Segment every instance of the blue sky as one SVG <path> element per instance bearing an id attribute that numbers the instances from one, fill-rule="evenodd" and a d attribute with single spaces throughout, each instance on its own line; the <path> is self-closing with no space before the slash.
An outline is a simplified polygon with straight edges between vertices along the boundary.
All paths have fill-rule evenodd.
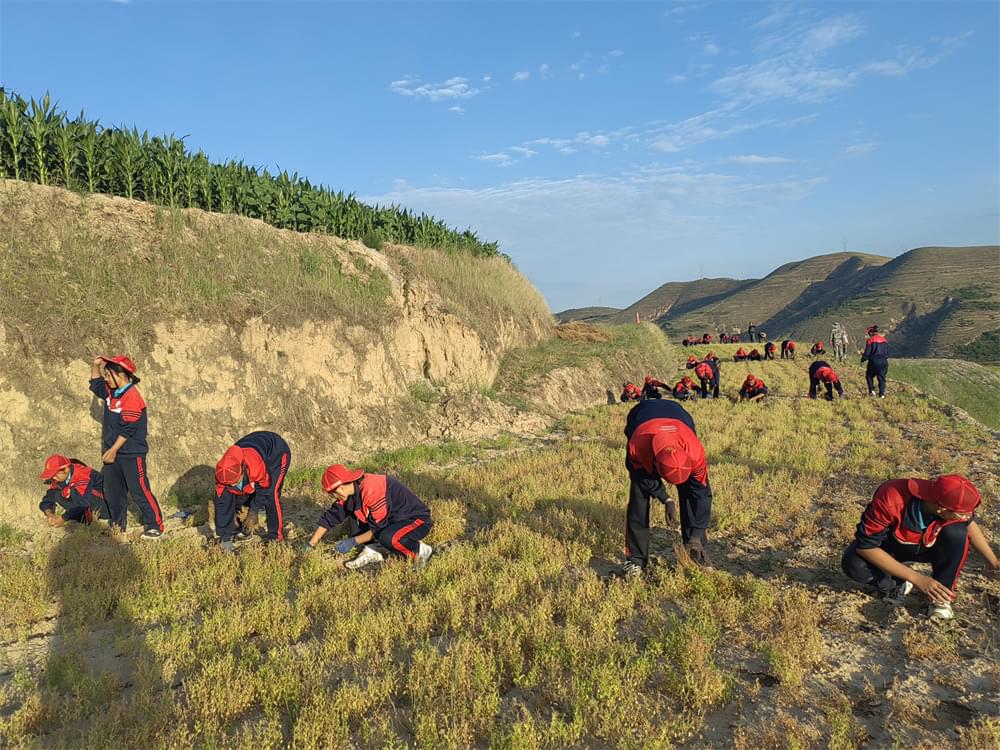
<path id="1" fill-rule="evenodd" d="M 404 203 L 496 240 L 541 290 L 554 310 L 593 304 L 625 306 L 663 282 L 711 276 L 758 277 L 787 261 L 844 249 L 894 255 L 916 246 L 999 243 L 1000 5 L 994 2 L 760 3 L 752 2 L 504 3 L 24 2 L 0 2 L 0 82 L 27 97 L 50 91 L 63 108 L 101 121 L 179 135 L 217 161 L 235 157 L 259 165 L 275 165 L 376 202 Z"/>

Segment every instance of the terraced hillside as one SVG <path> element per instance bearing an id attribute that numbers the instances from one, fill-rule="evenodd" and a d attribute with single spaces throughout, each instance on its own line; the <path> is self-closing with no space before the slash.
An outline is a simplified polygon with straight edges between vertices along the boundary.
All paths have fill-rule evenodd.
<path id="1" fill-rule="evenodd" d="M 876 599 L 843 578 L 838 560 L 873 489 L 888 477 L 959 471 L 971 476 L 985 495 L 976 520 L 997 540 L 998 445 L 981 426 L 893 381 L 886 402 L 864 398 L 858 365 L 841 368 L 849 398 L 832 403 L 803 399 L 807 361 L 754 363 L 774 393 L 763 405 L 730 401 L 748 367 L 723 363 L 723 399 L 688 404 L 706 448 L 715 499 L 710 533 L 714 569 L 694 569 L 678 551 L 679 532 L 653 507 L 650 575 L 631 583 L 618 578 L 627 487 L 623 465 L 625 404 L 614 404 L 566 416 L 552 432 L 475 444 L 422 445 L 365 459 L 367 470 L 388 470 L 416 490 L 432 506 L 434 555 L 424 570 L 392 560 L 371 571 L 349 572 L 330 544 L 308 555 L 296 549 L 326 503 L 316 485 L 319 466 L 289 476 L 286 492 L 291 545 L 245 543 L 235 556 L 220 553 L 207 527 L 172 522 L 161 542 L 116 544 L 93 529 L 0 530 L 0 746 L 24 748 L 397 748 L 458 749 L 659 748 L 993 750 L 1000 741 L 997 693 L 1000 581 L 986 576 L 981 558 L 971 553 L 961 578 L 954 622 L 935 625 L 923 619 L 924 598 L 914 593 L 898 608 Z M 658 375 L 667 380 L 681 372 L 679 356 Z M 715 348 L 725 358 L 736 347 Z"/>
<path id="2" fill-rule="evenodd" d="M 726 278 L 710 278 L 686 282 L 670 282 L 663 285 L 611 318 L 611 322 L 624 323 L 633 321 L 637 312 L 642 320 L 658 320 L 683 316 L 687 312 L 705 308 L 716 302 L 726 298 L 755 283 L 758 280 L 738 280 Z"/>
<path id="3" fill-rule="evenodd" d="M 833 253 L 783 265 L 762 279 L 733 288 L 732 292 L 706 304 L 667 313 L 656 320 L 664 329 L 676 336 L 705 331 L 721 330 L 734 326 L 744 329 L 751 320 L 772 335 L 799 335 L 794 330 L 778 331 L 774 324 L 775 318 L 784 311 L 809 303 L 813 297 L 826 291 L 842 288 L 870 268 L 886 263 L 889 259 L 882 256 L 863 254 Z"/>

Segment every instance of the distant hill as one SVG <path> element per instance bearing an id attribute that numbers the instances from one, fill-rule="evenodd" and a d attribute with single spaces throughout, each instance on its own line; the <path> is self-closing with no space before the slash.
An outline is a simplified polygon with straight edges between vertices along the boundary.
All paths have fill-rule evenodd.
<path id="1" fill-rule="evenodd" d="M 839 321 L 847 327 L 857 345 L 869 324 L 877 323 L 891 334 L 894 354 L 910 356 L 972 356 L 985 360 L 1000 361 L 997 343 L 1000 330 L 1000 246 L 916 248 L 894 259 L 865 253 L 833 253 L 786 264 L 759 280 L 711 279 L 666 283 L 622 311 L 607 313 L 606 322 L 629 322 L 638 311 L 641 319 L 654 321 L 673 337 L 726 330 L 744 330 L 751 321 L 773 339 L 791 337 L 803 340 L 827 340 L 832 322 Z"/>
<path id="2" fill-rule="evenodd" d="M 603 323 L 608 321 L 612 317 L 622 312 L 620 309 L 608 307 L 595 306 L 589 307 L 569 309 L 555 314 L 556 319 L 561 323 L 567 323 L 577 321 L 592 323 Z"/>

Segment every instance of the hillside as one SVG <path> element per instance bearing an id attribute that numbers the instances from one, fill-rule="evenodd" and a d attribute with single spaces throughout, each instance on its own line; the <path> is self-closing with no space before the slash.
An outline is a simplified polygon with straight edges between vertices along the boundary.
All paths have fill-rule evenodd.
<path id="1" fill-rule="evenodd" d="M 872 267 L 885 263 L 890 259 L 879 256 L 853 253 L 833 253 L 783 265 L 763 278 L 733 288 L 731 292 L 702 304 L 667 313 L 656 320 L 669 333 L 678 336 L 735 327 L 745 329 L 749 322 L 753 322 L 772 335 L 798 335 L 791 330 L 779 332 L 770 322 L 785 309 L 796 309 L 809 301 L 812 297 L 825 291 L 843 286 Z"/>
<path id="2" fill-rule="evenodd" d="M 773 339 L 827 340 L 832 323 L 838 321 L 847 327 L 855 346 L 859 346 L 868 325 L 878 323 L 891 337 L 894 356 L 954 356 L 1000 362 L 1000 285 L 991 269 L 1000 268 L 1000 246 L 916 248 L 893 259 L 861 253 L 834 253 L 783 265 L 760 280 L 709 279 L 666 283 L 624 310 L 601 317 L 604 322 L 625 323 L 634 320 L 637 311 L 643 320 L 655 320 L 675 341 L 689 334 L 742 330 L 752 321 Z"/>
<path id="3" fill-rule="evenodd" d="M 887 401 L 865 399 L 858 364 L 841 367 L 848 398 L 831 403 L 803 399 L 808 361 L 756 363 L 774 396 L 759 406 L 730 401 L 747 368 L 726 362 L 722 371 L 723 399 L 688 404 L 706 450 L 714 496 L 711 535 L 714 569 L 695 569 L 678 553 L 679 531 L 665 524 L 661 506 L 652 507 L 650 575 L 630 583 L 618 578 L 627 490 L 622 429 L 628 406 L 616 403 L 565 417 L 551 433 L 471 444 L 423 445 L 363 458 L 364 467 L 396 475 L 430 504 L 436 522 L 427 540 L 436 550 L 425 570 L 392 560 L 369 572 L 347 571 L 330 541 L 308 555 L 297 548 L 328 501 L 316 486 L 320 465 L 289 478 L 287 506 L 294 523 L 290 545 L 243 544 L 237 555 L 222 555 L 209 540 L 211 529 L 170 522 L 166 539 L 156 543 L 112 544 L 95 529 L 33 528 L 30 536 L 0 527 L 0 746 L 33 748 L 326 748 L 529 749 L 733 748 L 737 750 L 900 748 L 994 750 L 1000 737 L 996 708 L 998 581 L 987 576 L 981 557 L 970 552 L 960 581 L 954 621 L 936 626 L 924 619 L 922 594 L 892 608 L 844 578 L 839 559 L 875 486 L 889 477 L 966 472 L 984 493 L 977 521 L 997 546 L 998 454 L 990 432 L 911 387 L 892 381 Z M 657 373 L 667 380 L 683 371 L 680 356 Z"/>
<path id="4" fill-rule="evenodd" d="M 561 323 L 567 323 L 576 321 L 592 323 L 601 323 L 608 322 L 610 318 L 621 311 L 617 308 L 597 306 L 577 308 L 565 310 L 555 314 L 556 319 Z"/>
<path id="5" fill-rule="evenodd" d="M 847 284 L 836 300 L 828 298 L 825 309 L 815 308 L 808 311 L 808 317 L 793 309 L 767 323 L 776 329 L 795 330 L 797 335 L 808 339 L 821 334 L 833 320 L 840 319 L 857 330 L 870 321 L 879 322 L 890 331 L 898 354 L 909 356 L 953 356 L 962 345 L 971 343 L 987 332 L 1000 329 L 1000 284 L 995 273 L 1000 267 L 1000 246 L 978 246 L 974 247 L 925 247 L 912 250 Z M 993 361 L 1000 361 L 1000 352 L 996 352 Z"/>
<path id="6" fill-rule="evenodd" d="M 0 472 L 5 476 L 8 498 L 0 514 L 9 518 L 36 512 L 39 462 L 55 451 L 99 465 L 100 404 L 88 392 L 89 362 L 98 354 L 126 352 L 137 363 L 150 413 L 150 477 L 163 499 L 187 494 L 230 442 L 255 429 L 276 430 L 298 446 L 296 460 L 318 462 L 418 440 L 465 437 L 536 427 L 540 420 L 480 394 L 491 385 L 504 355 L 513 348 L 535 345 L 552 335 L 551 315 L 536 289 L 505 260 L 386 244 L 382 252 L 335 237 L 276 229 L 258 220 L 191 209 L 168 209 L 147 203 L 10 181 L 0 182 L 0 396 L 4 404 L 0 428 Z"/>

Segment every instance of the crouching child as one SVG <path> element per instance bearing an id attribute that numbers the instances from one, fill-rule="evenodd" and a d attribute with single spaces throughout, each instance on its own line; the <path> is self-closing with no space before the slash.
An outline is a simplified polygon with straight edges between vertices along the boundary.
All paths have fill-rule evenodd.
<path id="1" fill-rule="evenodd" d="M 344 566 L 350 569 L 358 569 L 370 564 L 383 561 L 384 557 L 370 542 L 376 541 L 392 555 L 408 558 L 423 567 L 431 556 L 434 549 L 423 541 L 433 526 L 430 510 L 410 489 L 394 478 L 380 474 L 370 474 L 338 464 L 329 466 L 325 471 L 322 480 L 323 491 L 333 496 L 333 504 L 321 516 L 318 527 L 307 544 L 313 550 L 328 531 L 347 521 L 349 536 L 336 542 L 335 548 L 338 553 L 347 554 L 358 546 L 363 546 L 361 552 Z"/>
<path id="2" fill-rule="evenodd" d="M 109 516 L 107 505 L 103 491 L 103 476 L 77 459 L 55 454 L 47 458 L 39 478 L 48 484 L 47 490 L 39 505 L 40 511 L 44 514 L 48 525 L 61 528 L 66 520 L 90 525 L 94 519 L 94 511 Z M 61 515 L 56 513 L 57 506 L 64 509 Z"/>
<path id="3" fill-rule="evenodd" d="M 952 619 L 957 580 L 966 561 L 970 545 L 985 558 L 995 576 L 1000 569 L 1000 562 L 973 517 L 980 502 L 980 494 L 972 482 L 960 475 L 943 475 L 934 480 L 912 479 L 892 479 L 879 486 L 861 517 L 854 540 L 843 553 L 842 566 L 845 573 L 856 582 L 872 586 L 884 600 L 898 605 L 915 586 L 929 599 L 928 616 L 935 619 Z M 931 576 L 918 573 L 907 562 L 930 563 Z"/>

